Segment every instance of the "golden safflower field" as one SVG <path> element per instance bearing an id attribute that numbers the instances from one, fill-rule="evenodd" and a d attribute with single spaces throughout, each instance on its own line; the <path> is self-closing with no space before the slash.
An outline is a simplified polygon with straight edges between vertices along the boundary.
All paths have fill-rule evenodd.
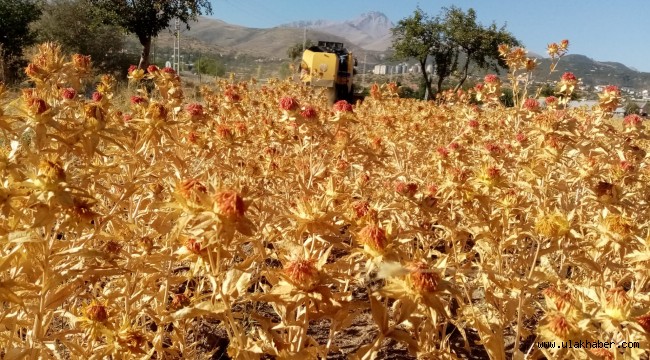
<path id="1" fill-rule="evenodd" d="M 557 98 L 547 99 L 545 107 L 526 93 L 527 73 L 535 66 L 522 49 L 500 48 L 510 67 L 511 86 L 522 95 L 511 109 L 500 105 L 501 79 L 489 75 L 473 91 L 448 92 L 431 102 L 399 98 L 396 84 L 375 85 L 364 102 L 329 104 L 322 92 L 287 81 L 268 82 L 222 80 L 202 88 L 197 99 L 187 100 L 179 76 L 170 69 L 130 69 L 127 95 L 116 93 L 116 79 L 103 75 L 91 97 L 80 92 L 91 79 L 91 59 L 80 55 L 64 56 L 56 45 L 43 43 L 25 71 L 33 86 L 16 95 L 3 86 L 0 90 L 0 359 L 178 359 L 182 358 L 285 359 L 333 358 L 502 359 L 634 359 L 646 356 L 650 326 L 650 270 L 648 132 L 639 116 L 629 116 L 612 127 L 612 113 L 621 98 L 617 88 L 607 88 L 594 109 L 565 107 L 577 79 L 562 74 Z M 578 341 L 628 343 L 633 348 L 541 348 L 538 343 Z"/>

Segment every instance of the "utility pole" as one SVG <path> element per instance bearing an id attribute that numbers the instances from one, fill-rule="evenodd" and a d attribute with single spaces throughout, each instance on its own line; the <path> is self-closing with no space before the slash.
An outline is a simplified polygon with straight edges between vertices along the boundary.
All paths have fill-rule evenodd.
<path id="1" fill-rule="evenodd" d="M 366 69 L 367 59 L 367 53 L 364 53 L 364 63 L 362 77 L 362 87 L 365 86 Z"/>
<path id="2" fill-rule="evenodd" d="M 304 29 L 303 40 L 303 54 L 306 49 L 307 30 L 306 26 Z"/>
<path id="3" fill-rule="evenodd" d="M 176 34 L 174 42 L 173 57 L 173 63 L 172 65 L 174 70 L 178 73 L 180 73 L 180 20 L 176 18 L 175 23 L 175 34 Z"/>

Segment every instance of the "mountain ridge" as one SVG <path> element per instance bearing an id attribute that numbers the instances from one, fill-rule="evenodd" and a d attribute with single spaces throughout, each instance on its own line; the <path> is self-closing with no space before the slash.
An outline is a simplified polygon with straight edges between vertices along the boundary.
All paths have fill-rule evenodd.
<path id="1" fill-rule="evenodd" d="M 391 44 L 391 29 L 394 25 L 385 14 L 377 11 L 372 11 L 364 13 L 353 19 L 340 21 L 334 21 L 323 19 L 293 22 L 279 25 L 280 28 L 297 28 L 315 30 L 331 34 L 348 39 L 356 45 L 365 50 L 378 51 L 387 51 Z"/>
<path id="2" fill-rule="evenodd" d="M 368 12 L 349 20 L 342 21 L 316 20 L 288 23 L 270 28 L 252 28 L 231 24 L 219 19 L 204 17 L 199 17 L 198 22 L 190 23 L 191 29 L 182 33 L 182 37 L 193 39 L 199 46 L 203 46 L 213 52 L 229 52 L 246 54 L 266 58 L 282 59 L 287 57 L 287 48 L 303 41 L 304 29 L 307 28 L 307 39 L 316 42 L 320 40 L 342 42 L 356 54 L 363 54 L 359 61 L 366 59 L 367 71 L 377 64 L 390 62 L 390 50 L 386 50 L 390 45 L 393 38 L 389 28 L 395 25 L 381 12 Z M 553 81 L 558 79 L 564 71 L 570 71 L 583 80 L 583 84 L 592 86 L 609 84 L 640 89 L 650 89 L 650 73 L 638 71 L 618 62 L 595 60 L 586 55 L 570 54 L 561 59 L 555 73 L 549 75 L 547 70 L 550 64 L 550 59 L 531 52 L 530 56 L 536 57 L 540 65 L 534 76 L 541 81 Z M 170 34 L 165 35 L 161 34 L 161 42 L 174 43 Z"/>

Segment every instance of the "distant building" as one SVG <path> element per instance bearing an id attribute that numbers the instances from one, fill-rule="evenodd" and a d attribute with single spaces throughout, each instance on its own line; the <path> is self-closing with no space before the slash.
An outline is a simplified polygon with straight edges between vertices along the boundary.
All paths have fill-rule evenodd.
<path id="1" fill-rule="evenodd" d="M 375 65 L 373 72 L 374 74 L 383 75 L 387 74 L 387 66 L 385 65 Z"/>
<path id="2" fill-rule="evenodd" d="M 586 106 L 589 110 L 590 109 L 598 104 L 598 101 L 594 100 L 579 100 L 577 101 L 573 100 L 575 101 L 571 101 L 566 105 L 570 108 L 574 108 Z"/>

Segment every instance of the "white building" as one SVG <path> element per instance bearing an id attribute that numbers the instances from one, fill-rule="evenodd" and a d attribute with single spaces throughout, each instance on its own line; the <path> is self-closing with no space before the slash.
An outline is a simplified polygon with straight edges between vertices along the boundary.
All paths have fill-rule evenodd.
<path id="1" fill-rule="evenodd" d="M 374 74 L 383 75 L 387 74 L 387 66 L 385 65 L 375 65 L 373 72 Z"/>

